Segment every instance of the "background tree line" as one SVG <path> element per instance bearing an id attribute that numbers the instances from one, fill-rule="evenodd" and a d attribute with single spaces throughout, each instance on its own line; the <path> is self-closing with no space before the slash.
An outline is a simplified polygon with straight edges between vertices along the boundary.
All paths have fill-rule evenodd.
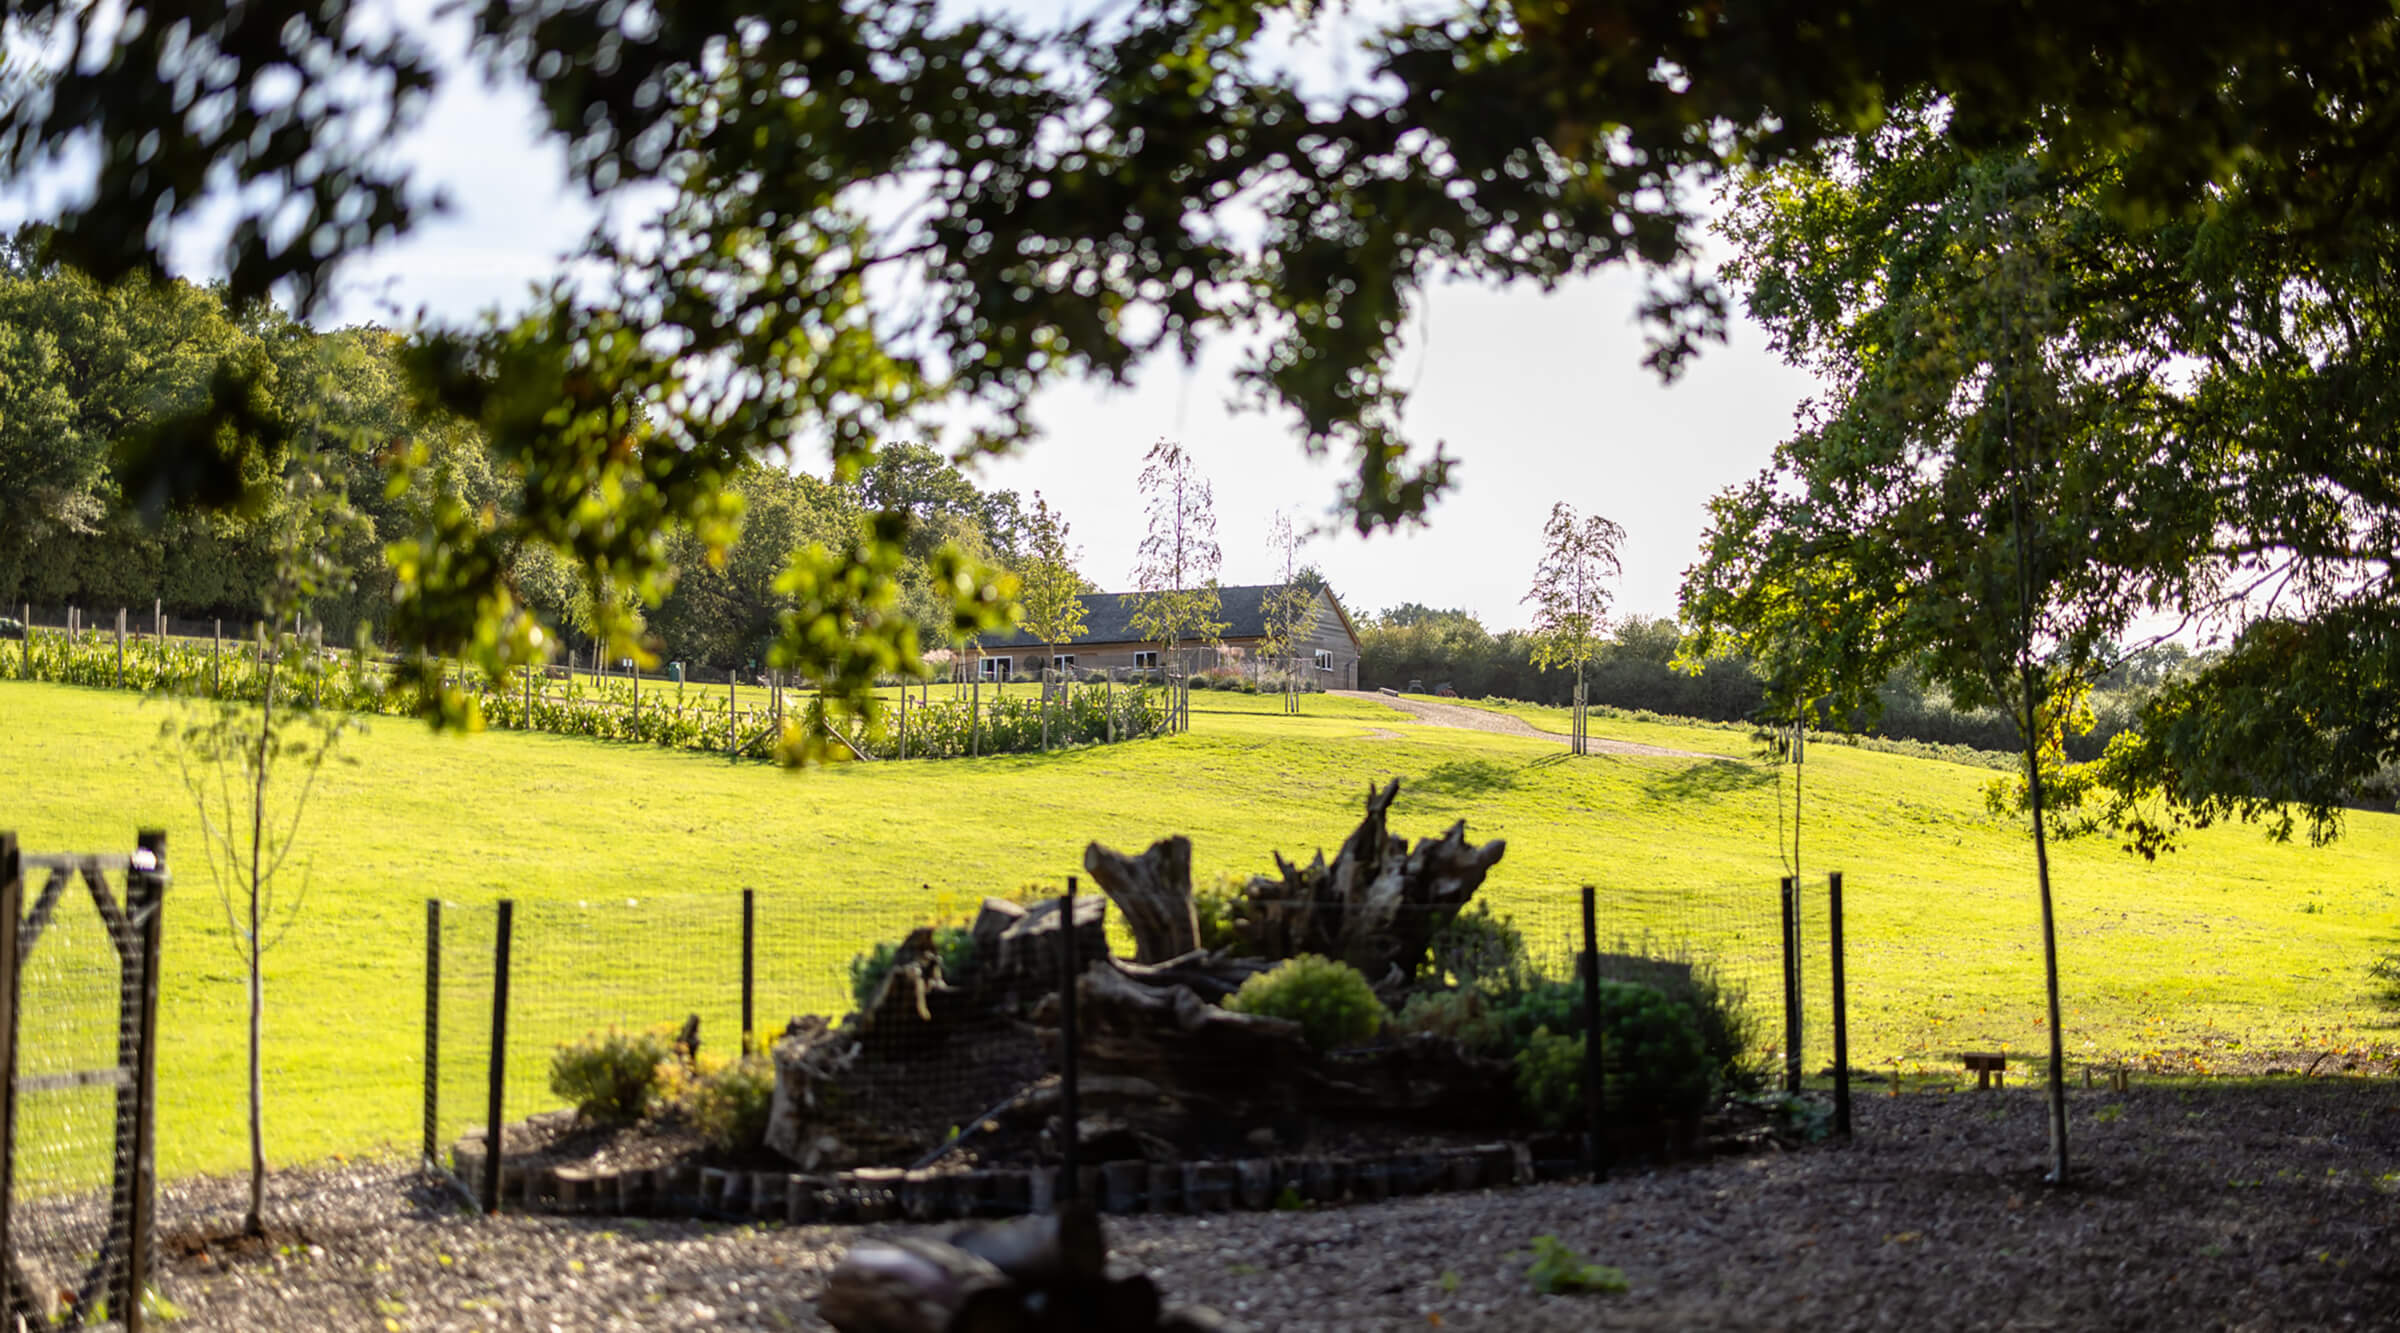
<path id="1" fill-rule="evenodd" d="M 295 516 L 288 476 L 305 450 L 363 520 L 330 537 L 355 581 L 311 607 L 330 639 L 384 635 L 395 578 L 383 548 L 430 526 L 442 506 L 507 515 L 525 488 L 472 422 L 424 406 L 411 382 L 406 335 L 369 325 L 318 332 L 269 303 L 234 304 L 223 287 L 135 278 L 107 286 L 40 257 L 36 234 L 0 240 L 0 605 L 164 608 L 170 616 L 246 625 L 260 615 L 276 572 L 275 533 Z M 888 444 L 847 484 L 747 460 L 722 483 L 740 504 L 733 541 L 713 557 L 701 532 L 684 525 L 663 536 L 674 582 L 659 604 L 639 614 L 660 657 L 724 669 L 760 664 L 794 598 L 777 587 L 792 552 L 815 541 L 838 550 L 872 513 L 908 515 L 898 578 L 901 608 L 928 644 L 947 643 L 951 609 L 930 582 L 933 554 L 946 545 L 1006 569 L 1023 560 L 1027 519 L 1013 490 L 984 491 L 934 448 Z M 249 451 L 234 494 L 205 498 L 148 482 L 137 460 L 229 384 L 242 395 L 252 437 L 272 446 Z M 587 582 L 552 545 L 520 540 L 501 552 L 516 598 L 559 629 L 567 647 L 592 655 L 598 618 Z"/>
<path id="2" fill-rule="evenodd" d="M 1471 612 L 1406 603 L 1360 621 L 1362 687 L 1406 689 L 1414 681 L 1432 690 L 1446 683 L 1466 698 L 1496 697 L 1565 707 L 1573 689 L 1572 669 L 1535 667 L 1533 635 L 1515 629 L 1493 634 Z M 1591 704 L 1724 722 L 1759 721 L 1764 715 L 1767 682 L 1748 657 L 1718 653 L 1693 664 L 1677 662 L 1684 631 L 1674 618 L 1633 615 L 1618 621 L 1585 673 Z M 1945 691 L 1904 670 L 1885 679 L 1874 702 L 1834 721 L 1837 729 L 1929 743 L 2008 752 L 2019 747 L 2017 728 L 2005 710 L 1956 708 Z M 2113 737 L 2132 728 L 2143 704 L 2163 685 L 2187 674 L 2207 660 L 2172 642 L 2131 653 L 2100 679 L 2091 697 L 2092 728 L 2065 739 L 2070 758 L 2097 759 Z"/>

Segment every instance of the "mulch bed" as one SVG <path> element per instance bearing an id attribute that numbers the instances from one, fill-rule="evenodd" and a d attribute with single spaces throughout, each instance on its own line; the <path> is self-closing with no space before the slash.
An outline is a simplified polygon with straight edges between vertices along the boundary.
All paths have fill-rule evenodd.
<path id="1" fill-rule="evenodd" d="M 2128 1095 L 2077 1089 L 2070 1095 L 2074 1182 L 2062 1190 L 2042 1184 L 2046 1114 L 2037 1088 L 1862 1097 L 1856 1142 L 1620 1173 L 1601 1183 L 1565 1183 L 1304 1211 L 1108 1219 L 1119 1262 L 1149 1270 L 1173 1296 L 1212 1304 L 1262 1329 L 1908 1328 L 2291 1329 L 2390 1327 L 2400 1302 L 2400 1082 L 2319 1076 L 2246 1083 L 2136 1084 Z M 277 1217 L 313 1239 L 303 1250 L 242 1263 L 167 1258 L 160 1284 L 196 1327 L 255 1329 L 815 1329 L 809 1298 L 853 1238 L 913 1228 L 794 1227 L 465 1214 L 410 1173 L 389 1166 L 278 1176 Z M 1533 1296 L 1520 1255 L 1541 1234 L 1624 1271 L 1633 1289 L 1622 1296 Z M 236 1181 L 171 1187 L 161 1202 L 161 1229 L 239 1200 Z"/>

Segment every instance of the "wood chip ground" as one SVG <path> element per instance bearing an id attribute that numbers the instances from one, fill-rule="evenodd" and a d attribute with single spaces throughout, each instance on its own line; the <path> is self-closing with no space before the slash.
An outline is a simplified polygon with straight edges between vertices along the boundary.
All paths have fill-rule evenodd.
<path id="1" fill-rule="evenodd" d="M 1862 1098 L 1857 1143 L 1618 1174 L 1599 1184 L 1562 1184 L 1298 1212 L 1108 1219 L 1118 1263 L 1146 1268 L 1176 1297 L 1211 1304 L 1260 1329 L 2268 1329 L 2400 1328 L 2400 1085 L 2386 1079 L 2282 1079 L 2235 1085 L 2136 1085 L 2129 1094 L 2072 1092 L 2073 1184 L 2044 1185 L 2045 1121 L 2038 1088 Z M 404 1170 L 384 1165 L 279 1176 L 274 1197 L 289 1240 L 249 1252 L 189 1243 L 238 1216 L 238 1189 L 224 1182 L 169 1188 L 161 1200 L 161 1230 L 182 1237 L 160 1280 L 190 1328 L 260 1330 L 821 1329 L 808 1303 L 830 1265 L 861 1230 L 468 1215 Z M 1625 1273 L 1632 1290 L 1617 1296 L 1534 1296 L 1525 1281 L 1523 1250 L 1542 1234 Z"/>

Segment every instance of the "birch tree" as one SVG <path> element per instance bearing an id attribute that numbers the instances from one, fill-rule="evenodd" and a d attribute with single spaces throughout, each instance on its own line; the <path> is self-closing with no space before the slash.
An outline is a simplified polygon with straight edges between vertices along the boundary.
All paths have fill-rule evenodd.
<path id="1" fill-rule="evenodd" d="M 1055 666 L 1061 644 L 1072 641 L 1086 631 L 1083 581 L 1075 567 L 1076 550 L 1069 542 L 1070 527 L 1064 515 L 1050 508 L 1037 489 L 1033 511 L 1025 525 L 1027 555 L 1018 572 L 1024 628 L 1044 643 L 1048 665 Z M 1043 689 L 1044 747 L 1049 747 L 1050 689 Z"/>
<path id="2" fill-rule="evenodd" d="M 1613 594 L 1609 583 L 1622 572 L 1618 551 L 1626 535 L 1620 526 L 1597 513 L 1580 519 L 1564 501 L 1555 503 L 1544 529 L 1544 548 L 1531 589 L 1522 600 L 1534 606 L 1531 661 L 1537 668 L 1572 667 L 1576 677 L 1573 696 L 1571 750 L 1579 755 L 1587 752 L 1585 668 L 1600 653 Z"/>
<path id="3" fill-rule="evenodd" d="M 1161 439 L 1152 445 L 1137 484 L 1145 499 L 1146 532 L 1139 546 L 1133 581 L 1138 595 L 1131 625 L 1143 640 L 1161 644 L 1163 664 L 1172 666 L 1183 641 L 1213 641 L 1224 630 L 1216 577 L 1223 557 L 1217 541 L 1212 486 L 1199 472 L 1190 452 L 1178 443 Z"/>
<path id="4" fill-rule="evenodd" d="M 1280 558 L 1282 581 L 1266 594 L 1262 618 L 1261 654 L 1266 657 L 1292 659 L 1283 668 L 1285 712 L 1292 713 L 1300 711 L 1296 653 L 1298 643 L 1313 625 L 1316 588 L 1301 582 L 1302 554 L 1307 535 L 1293 523 L 1288 513 L 1278 512 L 1270 524 L 1268 548 Z"/>

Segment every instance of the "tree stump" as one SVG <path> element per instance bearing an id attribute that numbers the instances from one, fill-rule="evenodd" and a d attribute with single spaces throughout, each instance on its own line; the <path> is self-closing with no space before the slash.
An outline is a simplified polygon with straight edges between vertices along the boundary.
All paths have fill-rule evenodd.
<path id="1" fill-rule="evenodd" d="M 1110 900 L 1116 904 L 1135 940 L 1135 962 L 1151 965 L 1198 951 L 1200 943 L 1191 884 L 1191 843 L 1179 834 L 1154 843 L 1138 857 L 1128 857 L 1093 841 L 1086 848 L 1083 865 Z"/>

